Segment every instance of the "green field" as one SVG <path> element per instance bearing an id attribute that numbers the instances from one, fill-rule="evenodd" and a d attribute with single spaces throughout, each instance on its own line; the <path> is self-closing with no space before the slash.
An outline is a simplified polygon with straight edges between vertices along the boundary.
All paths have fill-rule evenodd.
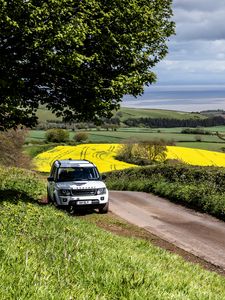
<path id="1" fill-rule="evenodd" d="M 148 109 L 130 108 L 122 107 L 116 112 L 114 112 L 114 116 L 118 116 L 122 122 L 127 119 L 130 118 L 159 118 L 192 119 L 203 119 L 207 117 L 203 115 L 198 113 L 194 113 L 175 111 L 170 110 L 152 109 Z M 52 112 L 48 110 L 43 106 L 42 106 L 38 109 L 37 114 L 40 122 L 45 122 L 48 120 L 61 120 L 61 118 L 57 118 Z"/>
<path id="2" fill-rule="evenodd" d="M 209 150 L 218 151 L 222 151 L 221 148 L 225 146 L 225 142 L 220 139 L 215 135 L 201 135 L 201 142 L 196 141 L 197 134 L 180 134 L 181 128 L 163 128 L 159 129 L 143 128 L 120 128 L 116 131 L 98 130 L 92 130 L 86 131 L 88 134 L 88 142 L 97 143 L 122 143 L 129 140 L 135 140 L 133 141 L 144 140 L 163 139 L 170 142 L 174 141 L 178 147 L 179 146 L 204 149 Z M 45 131 L 39 130 L 31 130 L 27 139 L 27 142 L 35 141 L 35 143 L 44 142 L 45 136 Z M 216 128 L 216 132 L 218 129 L 221 133 L 225 130 L 225 126 L 221 126 Z M 75 133 L 71 131 L 70 134 L 70 139 L 72 140 Z M 206 128 L 206 130 L 214 131 L 212 126 L 210 129 Z"/>
<path id="3" fill-rule="evenodd" d="M 176 142 L 176 146 L 191 148 L 201 149 L 206 150 L 213 151 L 224 152 L 225 148 L 225 140 L 223 143 L 222 141 L 217 143 L 218 142 L 212 143 L 214 142 L 207 142 L 201 141 L 203 142 L 198 142 L 194 141 L 196 142 Z"/>
<path id="4" fill-rule="evenodd" d="M 217 137 L 215 134 L 217 131 L 225 135 L 225 126 L 216 126 L 214 127 L 206 127 L 205 131 L 211 131 L 214 135 L 184 134 L 181 133 L 183 128 L 179 127 L 171 128 L 126 128 L 119 128 L 115 131 L 102 129 L 103 128 L 89 130 L 85 130 L 88 134 L 88 140 L 85 142 L 96 143 L 122 143 L 128 140 L 135 140 L 133 141 L 143 140 L 164 139 L 165 141 L 174 142 L 179 146 L 189 147 L 209 150 L 218 151 L 223 151 L 225 142 Z M 155 109 L 142 109 L 126 108 L 122 107 L 119 112 L 115 112 L 115 115 L 120 117 L 121 122 L 128 118 L 152 117 L 153 118 L 173 118 L 180 119 L 201 118 L 205 118 L 204 115 L 197 113 L 190 113 L 175 111 Z M 45 131 L 37 130 L 31 130 L 27 138 L 27 142 L 31 142 L 40 143 L 44 142 L 45 136 Z M 41 107 L 38 111 L 39 121 L 44 122 L 56 119 L 55 115 L 54 115 L 44 107 Z M 72 141 L 75 133 L 70 131 L 70 139 Z M 201 142 L 197 141 L 200 135 Z"/>
<path id="5" fill-rule="evenodd" d="M 1 241 L 0 246 L 1 276 L 0 291 L 1 299 L 18 299 L 22 300 L 33 299 L 44 300 L 49 299 L 108 300 L 123 299 L 134 300 L 138 299 L 159 300 L 225 299 L 224 277 L 218 275 L 202 269 L 199 265 L 194 265 L 186 262 L 178 256 L 156 247 L 146 241 L 135 238 L 128 238 L 116 236 L 101 229 L 88 220 L 88 216 L 84 219 L 70 215 L 51 206 L 38 205 L 36 201 L 46 192 L 43 180 L 39 179 L 34 173 L 15 169 L 0 168 L 1 214 L 1 224 L 0 229 Z M 101 215 L 96 214 L 95 218 L 101 221 Z"/>
<path id="6" fill-rule="evenodd" d="M 193 113 L 177 111 L 168 110 L 154 109 L 148 109 L 132 108 L 128 108 L 122 107 L 118 112 L 122 113 L 121 120 L 122 121 L 129 118 L 161 118 L 180 119 L 202 119 L 206 118 L 206 117 L 198 113 Z"/>

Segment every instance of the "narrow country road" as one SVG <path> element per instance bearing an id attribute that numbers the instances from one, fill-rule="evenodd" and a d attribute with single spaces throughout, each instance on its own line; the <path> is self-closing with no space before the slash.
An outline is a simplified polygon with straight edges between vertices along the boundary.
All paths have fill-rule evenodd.
<path id="1" fill-rule="evenodd" d="M 206 214 L 203 214 L 176 204 L 169 202 L 169 201 L 153 195 L 141 192 L 132 192 L 110 191 L 110 210 L 117 215 L 130 222 L 141 227 L 167 241 L 215 265 L 225 269 L 225 222 L 220 221 Z"/>

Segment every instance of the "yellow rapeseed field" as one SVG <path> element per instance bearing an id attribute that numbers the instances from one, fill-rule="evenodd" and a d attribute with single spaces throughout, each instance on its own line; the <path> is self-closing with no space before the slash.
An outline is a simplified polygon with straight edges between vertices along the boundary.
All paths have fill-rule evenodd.
<path id="1" fill-rule="evenodd" d="M 52 164 L 55 160 L 60 159 L 85 159 L 89 160 L 95 164 L 98 168 L 100 172 L 104 172 L 123 169 L 128 168 L 136 166 L 131 164 L 115 160 L 114 156 L 116 155 L 118 150 L 121 145 L 119 144 L 82 144 L 84 145 L 70 146 L 58 146 L 50 150 L 37 155 L 34 161 L 36 166 L 36 170 L 43 172 L 49 172 Z"/>
<path id="2" fill-rule="evenodd" d="M 50 150 L 40 154 L 34 159 L 35 164 L 38 171 L 45 172 L 49 172 L 52 163 L 57 159 L 86 159 L 92 161 L 98 168 L 100 172 L 104 172 L 124 169 L 136 166 L 134 165 L 119 161 L 114 158 L 118 151 L 121 146 L 120 144 L 83 144 L 85 145 L 69 146 L 58 146 Z M 222 153 L 204 150 L 188 148 L 172 146 L 167 146 L 167 159 L 177 159 L 192 165 L 209 166 L 211 165 L 216 166 L 221 166 L 225 167 L 225 154 Z"/>
<path id="3" fill-rule="evenodd" d="M 205 150 L 199 149 L 181 147 L 173 146 L 167 146 L 167 150 L 168 150 L 167 154 L 167 158 L 170 159 L 177 159 L 192 165 L 207 166 L 214 166 L 225 167 L 225 154 L 223 153 Z"/>

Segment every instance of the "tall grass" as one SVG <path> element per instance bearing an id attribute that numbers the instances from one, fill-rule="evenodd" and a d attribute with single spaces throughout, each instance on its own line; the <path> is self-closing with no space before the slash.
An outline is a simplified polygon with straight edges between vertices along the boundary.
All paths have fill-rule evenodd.
<path id="1" fill-rule="evenodd" d="M 0 258 L 1 264 L 0 299 L 66 299 L 113 299 L 156 299 L 165 300 L 172 299 L 176 300 L 193 299 L 225 299 L 224 278 L 216 274 L 203 270 L 198 266 L 184 262 L 180 257 L 173 255 L 161 249 L 152 246 L 146 241 L 115 236 L 100 229 L 87 221 L 69 215 L 50 206 L 40 206 L 36 201 L 45 191 L 45 186 L 34 174 L 14 169 L 4 170 L 0 169 L 0 174 L 4 174 L 5 178 L 4 183 L 0 182 L 0 192 L 4 195 L 1 199 L 0 210 L 1 215 L 0 224 Z"/>

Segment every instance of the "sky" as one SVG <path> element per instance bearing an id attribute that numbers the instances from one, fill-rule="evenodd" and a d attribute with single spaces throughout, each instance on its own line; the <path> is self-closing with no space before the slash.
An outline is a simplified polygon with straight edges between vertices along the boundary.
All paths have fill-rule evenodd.
<path id="1" fill-rule="evenodd" d="M 179 84 L 190 85 L 196 84 L 206 85 L 210 84 L 215 85 L 221 84 L 225 85 L 225 25 L 224 21 L 225 15 L 225 0 L 173 0 L 173 19 L 176 24 L 176 35 L 170 38 L 169 44 L 169 53 L 164 60 L 159 63 L 154 69 L 157 75 L 158 79 L 157 85 L 175 85 Z"/>

